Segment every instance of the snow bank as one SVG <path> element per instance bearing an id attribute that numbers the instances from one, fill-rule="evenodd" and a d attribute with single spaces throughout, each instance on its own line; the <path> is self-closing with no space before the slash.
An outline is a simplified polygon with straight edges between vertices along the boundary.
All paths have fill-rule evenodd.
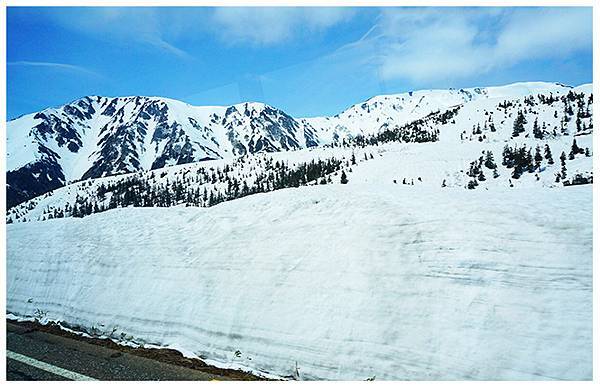
<path id="1" fill-rule="evenodd" d="M 80 219 L 65 219 L 7 225 L 7 309 L 10 313 L 79 325 L 89 331 L 143 344 L 176 348 L 220 365 L 290 376 L 296 364 L 303 379 L 473 379 L 592 379 L 592 185 L 555 189 L 501 189 L 490 191 L 451 189 L 431 191 L 410 189 L 397 185 L 367 185 L 304 187 L 253 196 L 207 208 L 122 208 Z"/>

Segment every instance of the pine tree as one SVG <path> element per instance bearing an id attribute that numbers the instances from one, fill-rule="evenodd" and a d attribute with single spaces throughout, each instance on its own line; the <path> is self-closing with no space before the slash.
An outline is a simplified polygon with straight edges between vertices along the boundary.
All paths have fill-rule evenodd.
<path id="1" fill-rule="evenodd" d="M 512 178 L 517 179 L 519 179 L 523 172 L 522 167 L 520 164 L 515 164 L 512 175 Z"/>
<path id="2" fill-rule="evenodd" d="M 519 136 L 519 134 L 525 131 L 524 126 L 524 119 L 523 112 L 519 111 L 513 125 L 513 131 L 512 136 L 515 137 Z"/>
<path id="3" fill-rule="evenodd" d="M 561 177 L 562 179 L 566 179 L 566 174 L 567 170 L 566 165 L 566 156 L 564 151 L 563 151 L 560 157 L 561 163 Z"/>
<path id="4" fill-rule="evenodd" d="M 495 169 L 497 166 L 494 160 L 493 154 L 492 151 L 486 151 L 485 162 L 484 164 L 487 168 L 491 169 Z"/>
<path id="5" fill-rule="evenodd" d="M 343 184 L 347 184 L 348 182 L 348 180 L 345 172 L 343 171 L 342 171 L 340 183 Z"/>
<path id="6" fill-rule="evenodd" d="M 573 159 L 574 155 L 581 153 L 583 150 L 580 148 L 578 146 L 575 139 L 573 139 L 573 141 L 571 151 L 569 157 L 569 159 Z M 570 156 L 573 155 L 573 157 Z"/>
<path id="7" fill-rule="evenodd" d="M 549 165 L 553 165 L 554 163 L 551 152 L 550 148 L 547 143 L 545 146 L 545 157 L 547 160 Z"/>
<path id="8" fill-rule="evenodd" d="M 503 150 L 502 157 L 503 155 L 502 165 L 503 165 L 510 168 L 511 166 L 512 153 L 512 149 L 507 145 L 505 145 Z"/>
<path id="9" fill-rule="evenodd" d="M 537 116 L 536 118 L 533 125 L 533 132 L 534 138 L 541 139 L 543 138 L 543 134 L 538 124 L 538 121 Z"/>
<path id="10" fill-rule="evenodd" d="M 528 149 L 526 155 L 525 164 L 526 162 L 525 166 L 528 172 L 532 172 L 536 170 L 535 169 L 533 157 L 530 149 Z"/>
<path id="11" fill-rule="evenodd" d="M 480 181 L 485 181 L 486 179 L 484 175 L 483 170 L 480 170 L 479 174 L 477 178 Z"/>
<path id="12" fill-rule="evenodd" d="M 534 158 L 535 162 L 535 168 L 538 169 L 540 168 L 543 158 L 541 154 L 541 150 L 539 146 L 537 146 L 536 149 Z"/>

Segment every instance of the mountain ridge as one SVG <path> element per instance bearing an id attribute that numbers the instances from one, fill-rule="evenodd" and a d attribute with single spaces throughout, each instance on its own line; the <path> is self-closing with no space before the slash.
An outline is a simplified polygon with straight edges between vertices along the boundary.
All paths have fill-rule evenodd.
<path id="1" fill-rule="evenodd" d="M 167 166 L 267 152 L 287 151 L 341 143 L 345 139 L 375 134 L 385 128 L 406 124 L 435 112 L 482 98 L 506 98 L 538 93 L 562 93 L 579 88 L 588 88 L 586 84 L 576 87 L 566 86 L 556 83 L 526 82 L 485 88 L 447 89 L 435 89 L 376 96 L 354 105 L 334 116 L 324 117 L 295 118 L 278 108 L 261 102 L 245 102 L 227 106 L 194 106 L 172 98 L 139 96 L 107 97 L 93 95 L 80 98 L 67 104 L 22 116 L 7 123 L 7 198 L 9 207 L 64 185 L 71 181 L 154 169 Z"/>

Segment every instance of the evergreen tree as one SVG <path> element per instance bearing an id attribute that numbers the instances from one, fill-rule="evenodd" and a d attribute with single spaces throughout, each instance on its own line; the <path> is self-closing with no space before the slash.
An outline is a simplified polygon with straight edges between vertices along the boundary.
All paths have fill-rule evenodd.
<path id="1" fill-rule="evenodd" d="M 481 170 L 480 169 L 479 174 L 477 178 L 479 181 L 485 181 L 486 179 L 484 175 L 483 170 Z"/>
<path id="2" fill-rule="evenodd" d="M 511 167 L 512 153 L 512 149 L 507 145 L 505 145 L 503 150 L 502 157 L 503 155 L 502 165 L 503 165 L 510 168 Z"/>
<path id="3" fill-rule="evenodd" d="M 531 173 L 535 171 L 535 169 L 533 157 L 529 148 L 526 153 L 525 166 L 526 170 Z"/>
<path id="4" fill-rule="evenodd" d="M 564 151 L 563 151 L 560 157 L 561 165 L 561 177 L 562 179 L 566 179 L 566 174 L 567 170 L 566 165 L 566 156 Z"/>
<path id="5" fill-rule="evenodd" d="M 573 157 L 578 154 L 583 152 L 584 151 L 580 148 L 578 146 L 575 139 L 574 138 L 569 156 L 570 161 L 571 160 L 575 158 Z"/>
<path id="6" fill-rule="evenodd" d="M 493 173 L 493 178 L 495 179 L 499 177 L 499 174 L 497 168 L 494 168 Z"/>
<path id="7" fill-rule="evenodd" d="M 491 169 L 495 169 L 497 166 L 494 160 L 493 154 L 492 151 L 486 151 L 485 162 L 484 164 L 487 168 Z"/>
<path id="8" fill-rule="evenodd" d="M 533 132 L 534 138 L 541 139 L 543 138 L 543 134 L 538 124 L 538 121 L 537 116 L 536 118 L 533 125 Z"/>
<path id="9" fill-rule="evenodd" d="M 343 184 L 347 184 L 348 182 L 348 180 L 345 172 L 343 171 L 342 171 L 340 183 Z"/>
<path id="10" fill-rule="evenodd" d="M 539 146 L 537 146 L 536 149 L 534 158 L 535 162 L 535 168 L 538 169 L 540 168 L 543 158 L 541 154 L 541 150 Z"/>
<path id="11" fill-rule="evenodd" d="M 512 175 L 512 178 L 517 179 L 519 179 L 523 172 L 522 166 L 519 164 L 515 164 Z"/>
<path id="12" fill-rule="evenodd" d="M 522 111 L 518 111 L 517 116 L 514 122 L 513 127 L 513 132 L 512 136 L 515 137 L 519 136 L 519 134 L 525 132 L 524 124 L 528 123 L 527 122 L 524 115 Z"/>
<path id="13" fill-rule="evenodd" d="M 549 165 L 555 164 L 554 163 L 551 152 L 550 148 L 547 143 L 545 146 L 545 157 L 547 160 Z"/>

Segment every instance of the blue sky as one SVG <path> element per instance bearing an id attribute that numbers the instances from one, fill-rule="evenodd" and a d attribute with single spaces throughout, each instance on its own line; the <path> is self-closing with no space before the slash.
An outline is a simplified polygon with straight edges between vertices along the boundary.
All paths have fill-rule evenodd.
<path id="1" fill-rule="evenodd" d="M 9 118 L 65 103 L 86 95 L 145 95 L 170 97 L 196 105 L 224 105 L 247 101 L 261 101 L 280 108 L 297 117 L 335 114 L 349 106 L 375 95 L 420 89 L 495 85 L 521 81 L 554 81 L 572 85 L 592 82 L 592 8 L 227 8 L 125 8 L 9 7 L 7 13 L 7 113 Z"/>

